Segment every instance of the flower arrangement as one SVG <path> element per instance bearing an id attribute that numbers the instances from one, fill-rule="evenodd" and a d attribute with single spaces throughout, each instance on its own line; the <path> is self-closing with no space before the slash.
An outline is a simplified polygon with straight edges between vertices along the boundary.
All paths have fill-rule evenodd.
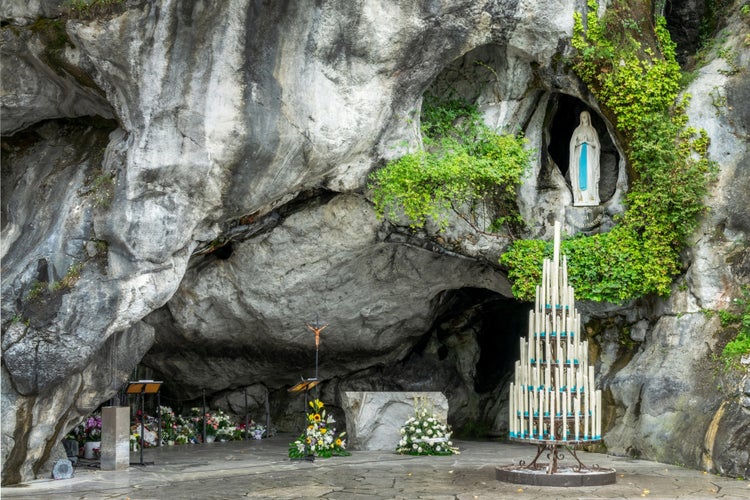
<path id="1" fill-rule="evenodd" d="M 198 441 L 196 436 L 197 432 L 193 421 L 190 417 L 176 416 L 176 432 L 175 443 L 178 444 L 197 443 Z"/>
<path id="2" fill-rule="evenodd" d="M 131 432 L 129 439 L 130 449 L 132 451 L 136 451 L 139 449 L 140 443 L 140 434 L 136 432 Z"/>
<path id="3" fill-rule="evenodd" d="M 101 431 L 102 423 L 101 416 L 95 413 L 88 416 L 85 421 L 74 429 L 73 434 L 79 442 L 81 444 L 88 442 L 96 442 L 101 440 Z"/>
<path id="4" fill-rule="evenodd" d="M 247 431 L 248 429 L 248 434 L 252 436 L 255 440 L 260 440 L 266 432 L 266 427 L 259 423 L 253 421 L 248 426 Z"/>
<path id="5" fill-rule="evenodd" d="M 329 457 L 334 455 L 343 456 L 351 455 L 346 449 L 345 432 L 336 436 L 335 421 L 331 415 L 327 414 L 322 401 L 316 399 L 308 403 L 313 411 L 307 413 L 308 428 L 289 446 L 289 458 L 300 458 L 308 456 Z"/>
<path id="6" fill-rule="evenodd" d="M 178 434 L 178 426 L 174 411 L 170 407 L 164 406 L 158 406 L 156 412 L 160 417 L 162 430 L 161 437 L 163 442 L 174 442 Z"/>
<path id="7" fill-rule="evenodd" d="M 451 431 L 449 426 L 441 422 L 428 407 L 427 399 L 415 398 L 415 415 L 408 419 L 400 431 L 401 438 L 395 451 L 400 454 L 423 455 L 444 455 L 459 454 L 458 448 L 450 441 Z"/>
<path id="8" fill-rule="evenodd" d="M 246 430 L 247 429 L 247 435 L 255 439 L 261 439 L 266 432 L 266 427 L 263 425 L 252 420 L 247 423 L 247 428 L 244 422 L 238 423 L 232 433 L 232 438 L 235 440 L 245 440 Z"/>

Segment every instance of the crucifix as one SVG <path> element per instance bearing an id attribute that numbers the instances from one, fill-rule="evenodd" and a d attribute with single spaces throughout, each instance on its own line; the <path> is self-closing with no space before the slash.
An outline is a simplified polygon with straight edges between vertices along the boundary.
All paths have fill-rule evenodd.
<path id="1" fill-rule="evenodd" d="M 307 324 L 308 329 L 314 332 L 315 336 L 316 357 L 315 360 L 315 380 L 319 379 L 318 378 L 318 356 L 320 341 L 320 334 L 322 330 L 326 328 L 329 325 L 327 324 L 320 326 L 317 317 L 316 318 L 315 325 Z"/>

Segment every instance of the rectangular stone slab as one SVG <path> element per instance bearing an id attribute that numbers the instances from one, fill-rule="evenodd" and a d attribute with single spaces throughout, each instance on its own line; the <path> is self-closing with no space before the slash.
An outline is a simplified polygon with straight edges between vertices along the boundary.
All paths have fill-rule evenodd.
<path id="1" fill-rule="evenodd" d="M 103 407 L 102 412 L 101 462 L 101 470 L 124 470 L 128 468 L 130 455 L 129 445 L 130 433 L 130 407 Z"/>
<path id="2" fill-rule="evenodd" d="M 415 401 L 419 398 L 426 398 L 428 406 L 439 420 L 446 423 L 448 412 L 448 400 L 441 392 L 362 392 L 344 392 L 342 396 L 342 405 L 345 413 L 348 439 L 348 448 L 354 450 L 368 450 L 395 451 L 400 439 L 400 429 L 409 418 L 415 415 Z"/>

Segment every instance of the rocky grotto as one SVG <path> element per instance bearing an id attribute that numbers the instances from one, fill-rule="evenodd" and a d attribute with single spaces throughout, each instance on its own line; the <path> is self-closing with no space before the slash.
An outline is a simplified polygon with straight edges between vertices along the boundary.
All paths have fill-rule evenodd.
<path id="1" fill-rule="evenodd" d="M 62 0 L 7 0 L 0 7 L 2 47 L 2 482 L 9 485 L 36 477 L 60 454 L 62 436 L 90 412 L 111 399 L 139 366 L 165 381 L 164 397 L 190 405 L 205 395 L 212 406 L 240 413 L 245 392 L 258 409 L 269 400 L 273 423 L 281 430 L 295 431 L 300 401 L 286 390 L 314 370 L 313 339 L 305 325 L 319 316 L 326 324 L 320 351 L 321 396 L 336 410 L 342 390 L 442 391 L 449 400 L 449 422 L 458 432 L 493 438 L 507 436 L 508 385 L 531 305 L 515 298 L 500 257 L 516 238 L 551 238 L 552 222 L 560 219 L 569 235 L 607 233 L 624 211 L 634 177 L 611 115 L 570 67 L 575 13 L 587 9 L 582 0 L 266 1 L 118 0 L 89 7 Z M 706 129 L 718 170 L 668 296 L 651 295 L 617 304 L 589 301 L 579 303 L 605 405 L 603 436 L 607 451 L 743 477 L 750 473 L 750 358 L 728 372 L 717 358 L 735 333 L 721 320 L 750 284 L 750 77 L 750 7 L 746 1 L 666 0 L 649 7 L 665 15 L 682 66 L 691 70 L 682 91 L 693 96 L 686 109 L 690 124 Z M 418 230 L 375 215 L 368 175 L 422 144 L 419 124 L 424 94 L 448 89 L 477 106 L 488 126 L 499 132 L 523 132 L 534 155 L 516 200 L 525 225 L 521 232 L 488 235 L 455 217 L 442 233 L 432 226 Z M 567 163 L 569 141 L 580 112 L 589 111 L 601 142 L 600 205 L 574 208 Z M 600 16 L 619 2 L 605 1 L 599 7 Z"/>

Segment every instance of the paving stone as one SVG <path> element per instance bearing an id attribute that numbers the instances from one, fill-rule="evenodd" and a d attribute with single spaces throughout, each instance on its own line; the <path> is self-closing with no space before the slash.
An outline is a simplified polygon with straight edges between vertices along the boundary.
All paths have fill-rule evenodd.
<path id="1" fill-rule="evenodd" d="M 288 445 L 296 436 L 282 435 L 270 439 L 196 445 L 187 445 L 144 450 L 144 462 L 154 462 L 148 466 L 130 466 L 126 471 L 102 471 L 83 461 L 77 466 L 74 478 L 65 480 L 40 479 L 15 487 L 3 487 L 0 493 L 3 499 L 139 499 L 222 499 L 245 498 L 356 500 L 415 499 L 454 500 L 571 498 L 580 499 L 714 499 L 750 499 L 750 482 L 717 476 L 694 470 L 648 461 L 581 452 L 577 455 L 584 463 L 616 468 L 618 480 L 614 485 L 570 488 L 517 485 L 495 480 L 495 467 L 532 459 L 536 451 L 534 446 L 482 441 L 456 441 L 462 454 L 445 457 L 415 457 L 375 451 L 354 451 L 351 456 L 307 461 L 291 461 L 287 456 Z M 138 453 L 131 455 L 131 462 L 139 462 Z"/>

